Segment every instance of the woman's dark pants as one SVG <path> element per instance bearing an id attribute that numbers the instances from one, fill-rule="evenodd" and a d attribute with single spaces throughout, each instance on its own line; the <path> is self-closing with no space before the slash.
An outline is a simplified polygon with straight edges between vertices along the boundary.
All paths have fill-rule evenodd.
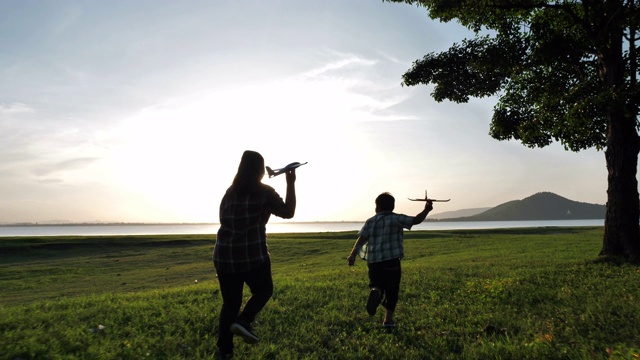
<path id="1" fill-rule="evenodd" d="M 231 353 L 233 350 L 233 335 L 230 330 L 231 325 L 236 321 L 240 320 L 250 324 L 259 312 L 267 303 L 273 293 L 273 285 L 270 261 L 266 261 L 264 264 L 247 272 L 235 273 L 226 273 L 218 272 L 217 276 L 219 281 L 223 302 L 219 320 L 219 335 L 217 344 L 219 349 L 222 353 Z M 245 305 L 241 313 L 240 311 L 243 294 L 243 287 L 246 282 L 251 292 L 251 296 Z"/>

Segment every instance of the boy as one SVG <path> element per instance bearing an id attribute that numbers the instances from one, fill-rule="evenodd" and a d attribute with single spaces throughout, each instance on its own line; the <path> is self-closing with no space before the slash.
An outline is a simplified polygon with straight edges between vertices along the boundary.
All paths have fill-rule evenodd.
<path id="1" fill-rule="evenodd" d="M 411 229 L 411 227 L 424 221 L 427 215 L 433 208 L 432 201 L 426 201 L 424 210 L 414 217 L 393 213 L 395 205 L 395 198 L 389 193 L 382 193 L 375 200 L 376 207 L 375 209 L 376 215 L 368 219 L 360 231 L 359 236 L 347 260 L 349 266 L 353 266 L 355 262 L 355 257 L 358 253 L 367 261 L 370 293 L 366 307 L 367 311 L 371 316 L 375 315 L 378 305 L 382 304 L 386 311 L 383 324 L 388 331 L 396 326 L 393 316 L 398 300 L 401 272 L 400 259 L 404 256 L 403 241 L 403 228 Z"/>

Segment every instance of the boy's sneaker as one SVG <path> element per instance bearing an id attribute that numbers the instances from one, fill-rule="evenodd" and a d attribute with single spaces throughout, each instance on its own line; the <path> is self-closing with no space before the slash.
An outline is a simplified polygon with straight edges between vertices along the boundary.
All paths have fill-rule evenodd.
<path id="1" fill-rule="evenodd" d="M 383 322 L 383 327 L 386 329 L 393 329 L 393 328 L 397 327 L 397 323 L 394 321 L 389 321 L 387 322 Z"/>
<path id="2" fill-rule="evenodd" d="M 218 359 L 221 360 L 229 360 L 233 359 L 233 353 L 221 353 L 218 355 Z"/>
<path id="3" fill-rule="evenodd" d="M 381 294 L 380 290 L 376 288 L 372 288 L 367 302 L 366 308 L 368 313 L 372 316 L 376 314 L 377 307 L 378 307 L 381 301 Z"/>
<path id="4" fill-rule="evenodd" d="M 258 342 L 259 338 L 254 334 L 249 324 L 243 321 L 239 320 L 231 325 L 230 329 L 233 334 L 242 337 L 245 342 L 250 344 L 254 344 Z"/>
<path id="5" fill-rule="evenodd" d="M 386 332 L 388 333 L 392 333 L 393 331 L 397 326 L 397 324 L 393 321 L 389 321 L 387 322 L 383 322 L 383 326 Z"/>

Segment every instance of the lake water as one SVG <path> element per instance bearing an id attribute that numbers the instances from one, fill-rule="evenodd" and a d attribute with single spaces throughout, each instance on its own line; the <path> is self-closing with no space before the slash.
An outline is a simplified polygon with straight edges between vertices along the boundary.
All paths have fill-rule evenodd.
<path id="1" fill-rule="evenodd" d="M 47 225 L 25 226 L 0 226 L 0 237 L 31 236 L 56 236 L 69 235 L 73 236 L 92 235 L 168 235 L 201 234 L 215 234 L 219 226 L 215 224 L 149 224 L 141 225 L 117 224 L 115 225 Z M 455 230 L 517 228 L 560 227 L 604 226 L 604 219 L 595 219 L 591 220 L 566 220 L 544 221 L 502 221 L 452 222 L 440 221 L 424 222 L 413 227 L 413 230 Z M 267 233 L 298 233 L 321 232 L 334 232 L 360 230 L 364 222 L 274 222 L 267 225 Z"/>

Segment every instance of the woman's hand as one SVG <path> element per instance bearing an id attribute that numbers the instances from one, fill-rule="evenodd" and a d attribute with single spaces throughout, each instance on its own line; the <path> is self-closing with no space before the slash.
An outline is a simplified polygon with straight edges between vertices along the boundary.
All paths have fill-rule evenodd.
<path id="1" fill-rule="evenodd" d="M 287 184 L 294 183 L 296 180 L 296 176 L 295 169 L 286 172 L 286 180 Z"/>

